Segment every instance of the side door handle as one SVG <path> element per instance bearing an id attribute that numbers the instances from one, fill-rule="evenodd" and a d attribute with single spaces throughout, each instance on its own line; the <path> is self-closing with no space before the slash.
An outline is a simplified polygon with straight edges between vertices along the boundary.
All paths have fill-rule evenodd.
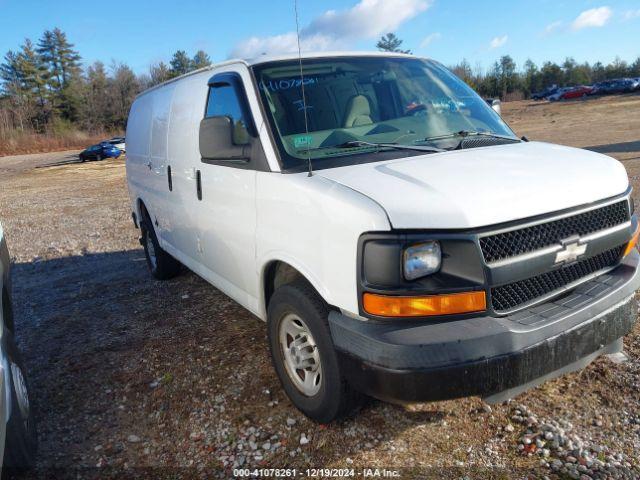
<path id="1" fill-rule="evenodd" d="M 202 190 L 201 175 L 201 171 L 197 169 L 196 174 L 196 191 L 198 200 L 202 200 Z"/>
<path id="2" fill-rule="evenodd" d="M 148 169 L 151 170 L 152 168 L 152 164 L 150 160 L 147 164 Z"/>
<path id="3" fill-rule="evenodd" d="M 167 165 L 167 178 L 169 191 L 171 191 L 173 190 L 172 179 L 172 172 L 170 164 L 168 167 Z"/>

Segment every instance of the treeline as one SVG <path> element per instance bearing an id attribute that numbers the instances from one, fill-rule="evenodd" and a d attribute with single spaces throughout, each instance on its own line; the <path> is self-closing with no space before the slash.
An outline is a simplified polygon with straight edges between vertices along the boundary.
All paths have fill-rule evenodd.
<path id="1" fill-rule="evenodd" d="M 112 62 L 108 67 L 99 61 L 84 67 L 79 53 L 63 31 L 57 28 L 44 32 L 36 44 L 27 38 L 19 49 L 7 52 L 0 67 L 0 141 L 8 141 L 17 134 L 28 133 L 59 135 L 78 130 L 86 132 L 120 132 L 124 130 L 130 105 L 137 94 L 141 91 L 171 78 L 211 64 L 209 56 L 203 51 L 198 51 L 192 58 L 183 50 L 176 51 L 168 65 L 162 62 L 152 65 L 147 74 L 137 75 L 124 63 Z"/>
<path id="2" fill-rule="evenodd" d="M 505 101 L 529 98 L 532 93 L 538 92 L 553 85 L 564 86 L 590 85 L 604 80 L 628 77 L 640 77 L 640 56 L 631 64 L 618 58 L 606 65 L 601 62 L 592 63 L 579 63 L 569 56 L 562 64 L 547 61 L 540 66 L 528 59 L 519 70 L 516 62 L 507 54 L 498 60 L 486 72 L 479 64 L 474 68 L 465 60 L 452 67 L 453 72 L 461 78 L 484 97 L 500 98 Z"/>
<path id="3" fill-rule="evenodd" d="M 202 50 L 191 56 L 181 49 L 175 52 L 169 63 L 160 62 L 153 64 L 145 74 L 137 75 L 124 63 L 113 62 L 108 66 L 99 61 L 84 67 L 81 56 L 64 32 L 56 28 L 45 32 L 36 43 L 28 39 L 17 49 L 6 53 L 0 66 L 0 151 L 7 152 L 2 147 L 17 137 L 26 133 L 40 135 L 63 135 L 69 132 L 120 132 L 124 130 L 130 105 L 140 91 L 179 75 L 211 64 L 211 58 Z M 529 59 L 519 68 L 511 57 L 506 54 L 485 71 L 478 65 L 474 68 L 465 60 L 451 68 L 455 73 L 485 97 L 497 97 L 507 100 L 526 98 L 532 93 L 553 85 L 561 86 L 590 84 L 606 79 L 640 76 L 640 57 L 630 64 L 618 58 L 607 65 L 600 63 L 579 63 L 568 57 L 561 65 L 545 61 L 540 67 Z M 409 52 L 400 49 L 402 41 L 392 33 L 378 41 L 377 47 L 382 50 Z"/>

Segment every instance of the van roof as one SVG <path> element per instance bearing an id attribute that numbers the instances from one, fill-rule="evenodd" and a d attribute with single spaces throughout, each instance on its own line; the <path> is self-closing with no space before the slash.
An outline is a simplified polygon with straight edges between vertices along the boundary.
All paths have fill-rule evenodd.
<path id="1" fill-rule="evenodd" d="M 275 55 L 262 55 L 247 59 L 231 59 L 223 62 L 215 63 L 197 70 L 192 71 L 180 76 L 173 78 L 145 90 L 138 95 L 138 97 L 184 78 L 227 65 L 238 64 L 243 64 L 249 67 L 257 65 L 276 61 L 297 60 L 299 57 L 297 52 L 292 52 Z M 393 57 L 416 58 L 416 56 L 408 54 L 393 52 L 365 51 L 321 51 L 319 52 L 302 52 L 302 59 L 309 59 L 333 57 Z"/>
<path id="2" fill-rule="evenodd" d="M 365 51 L 321 51 L 319 52 L 306 52 L 302 53 L 302 59 L 308 59 L 330 57 L 400 57 L 415 58 L 413 55 L 393 52 Z M 292 60 L 297 60 L 299 57 L 297 52 L 288 53 L 275 55 L 263 55 L 244 60 L 249 65 L 256 65 L 273 61 Z"/>

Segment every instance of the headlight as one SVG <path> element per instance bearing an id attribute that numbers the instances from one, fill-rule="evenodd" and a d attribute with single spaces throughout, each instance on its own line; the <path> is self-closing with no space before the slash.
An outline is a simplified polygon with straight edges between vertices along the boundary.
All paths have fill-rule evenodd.
<path id="1" fill-rule="evenodd" d="M 403 256 L 403 265 L 404 277 L 408 280 L 414 280 L 436 272 L 440 269 L 441 263 L 441 250 L 439 242 L 435 241 L 430 241 L 420 244 L 414 245 L 405 249 Z"/>

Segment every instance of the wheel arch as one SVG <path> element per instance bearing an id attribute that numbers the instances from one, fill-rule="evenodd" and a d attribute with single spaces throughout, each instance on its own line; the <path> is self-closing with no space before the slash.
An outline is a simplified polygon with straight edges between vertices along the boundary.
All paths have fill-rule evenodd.
<path id="1" fill-rule="evenodd" d="M 7 328 L 12 332 L 15 332 L 14 327 L 15 327 L 13 314 L 13 310 L 9 293 L 6 285 L 3 284 L 1 294 L 1 306 L 2 320 Z"/>
<path id="2" fill-rule="evenodd" d="M 331 305 L 329 294 L 326 289 L 322 288 L 321 283 L 310 271 L 291 259 L 273 258 L 263 264 L 261 271 L 260 282 L 261 287 L 260 310 L 261 318 L 266 321 L 269 302 L 277 288 L 290 283 L 301 280 L 309 284 L 322 299 L 329 305 Z"/>
<path id="3" fill-rule="evenodd" d="M 145 218 L 151 219 L 151 215 L 149 211 L 143 198 L 138 197 L 135 203 L 136 207 L 136 211 L 137 221 L 140 226 Z"/>

